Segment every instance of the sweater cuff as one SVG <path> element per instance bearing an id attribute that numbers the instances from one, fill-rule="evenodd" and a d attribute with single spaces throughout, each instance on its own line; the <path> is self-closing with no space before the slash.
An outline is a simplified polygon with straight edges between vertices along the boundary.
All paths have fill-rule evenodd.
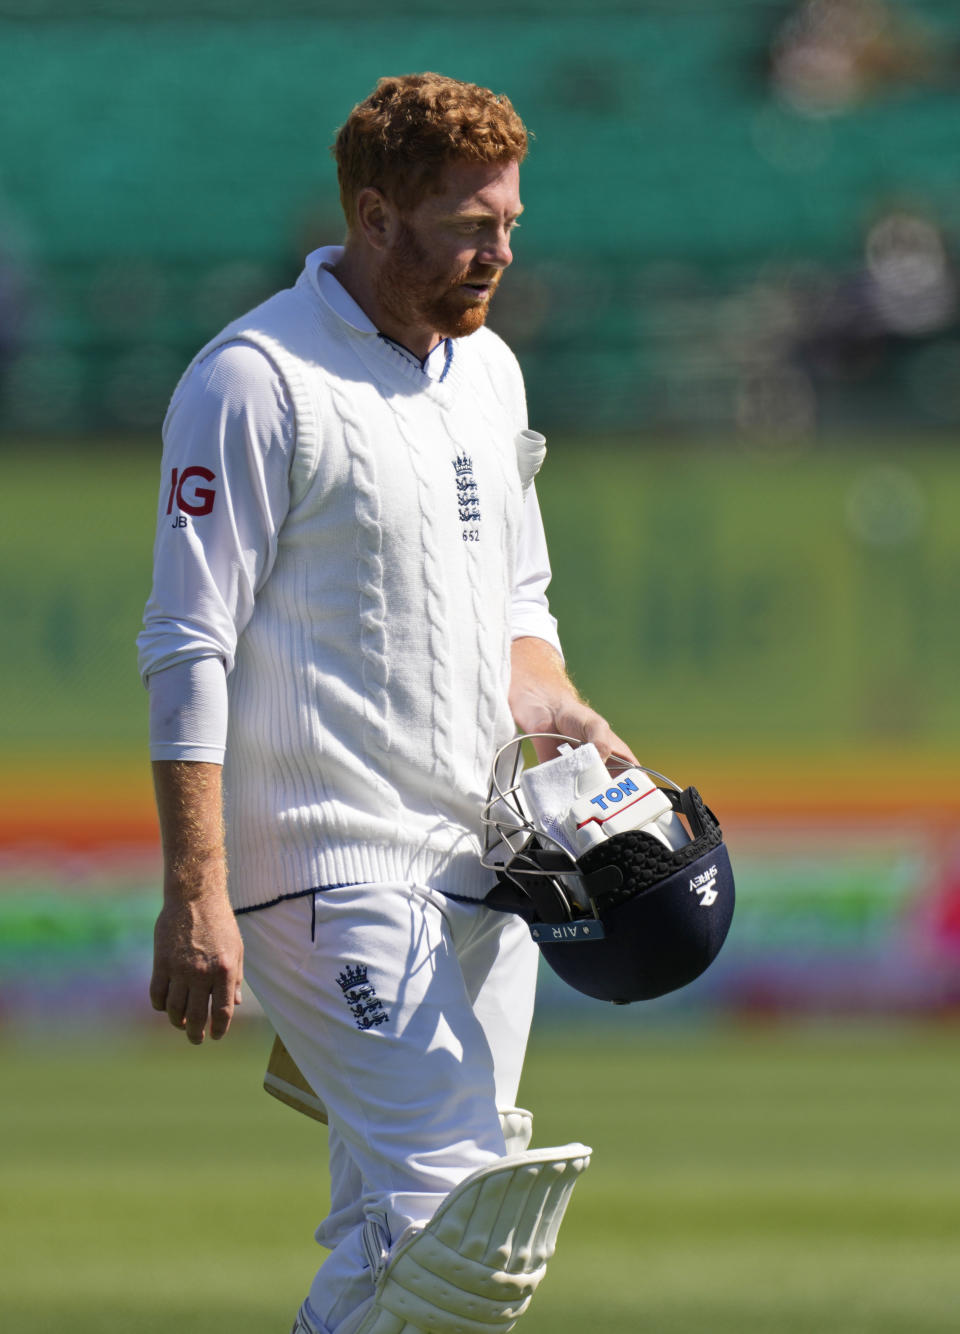
<path id="1" fill-rule="evenodd" d="M 228 714 L 226 676 L 223 662 L 215 656 L 183 661 L 149 675 L 148 682 L 150 705 L 150 755 L 152 760 L 178 760 L 222 764 L 225 752 Z"/>
<path id="2" fill-rule="evenodd" d="M 557 631 L 557 620 L 540 605 L 515 605 L 512 618 L 511 633 L 512 640 L 527 637 L 533 637 L 543 640 L 556 650 L 563 661 L 564 655 Z"/>

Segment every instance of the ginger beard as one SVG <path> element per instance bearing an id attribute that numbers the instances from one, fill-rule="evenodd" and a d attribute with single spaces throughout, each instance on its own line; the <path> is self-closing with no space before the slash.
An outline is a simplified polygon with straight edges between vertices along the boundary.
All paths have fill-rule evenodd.
<path id="1" fill-rule="evenodd" d="M 405 327 L 426 327 L 444 337 L 459 338 L 473 333 L 484 324 L 492 297 L 503 272 L 491 267 L 467 268 L 453 274 L 431 270 L 430 256 L 410 226 L 403 222 L 397 243 L 385 258 L 376 279 L 376 298 L 393 319 Z M 463 290 L 465 283 L 485 284 L 488 290 L 482 300 L 470 300 Z"/>

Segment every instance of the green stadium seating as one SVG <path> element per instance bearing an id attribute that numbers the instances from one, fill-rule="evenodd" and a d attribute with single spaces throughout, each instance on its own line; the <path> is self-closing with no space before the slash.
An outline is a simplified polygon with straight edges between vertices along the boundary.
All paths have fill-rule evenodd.
<path id="1" fill-rule="evenodd" d="M 684 408 L 670 414 L 659 378 L 685 340 L 675 285 L 687 286 L 704 313 L 764 267 L 814 261 L 833 271 L 858 264 L 865 225 L 876 210 L 904 197 L 923 202 L 954 235 L 960 230 L 960 197 L 956 185 L 960 122 L 951 85 L 900 88 L 845 115 L 814 121 L 778 107 L 762 74 L 762 53 L 782 9 L 774 3 L 576 4 L 566 0 L 464 15 L 446 6 L 368 4 L 361 25 L 349 7 L 280 0 L 268 21 L 242 0 L 156 3 L 0 0 L 0 119 L 7 129 L 0 175 L 0 257 L 30 276 L 19 358 L 0 373 L 0 430 L 153 430 L 184 361 L 220 324 L 296 274 L 305 248 L 338 238 L 342 227 L 328 145 L 349 108 L 385 72 L 431 67 L 508 91 L 536 136 L 523 181 L 526 206 L 513 299 L 504 290 L 495 320 L 523 354 L 537 420 L 630 427 L 651 420 L 690 426 Z M 916 6 L 945 38 L 960 39 L 960 14 L 950 0 Z"/>

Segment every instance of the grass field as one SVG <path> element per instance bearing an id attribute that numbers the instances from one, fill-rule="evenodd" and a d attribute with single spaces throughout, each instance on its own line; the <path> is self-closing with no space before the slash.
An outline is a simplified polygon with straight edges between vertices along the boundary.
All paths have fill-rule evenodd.
<path id="1" fill-rule="evenodd" d="M 566 1034 L 549 1025 L 535 1033 L 522 1098 L 537 1112 L 536 1144 L 582 1138 L 596 1149 L 593 1167 L 578 1188 L 549 1276 L 520 1328 L 530 1334 L 948 1334 L 960 1324 L 960 1068 L 955 1027 L 696 1029 L 645 1031 L 632 1010 L 597 1029 Z M 323 1211 L 325 1132 L 256 1091 L 268 1037 L 250 1021 L 225 1043 L 196 1051 L 164 1029 L 103 1039 L 92 1046 L 3 1042 L 3 1145 L 0 1328 L 12 1334 L 285 1334 L 320 1255 L 310 1236 Z"/>

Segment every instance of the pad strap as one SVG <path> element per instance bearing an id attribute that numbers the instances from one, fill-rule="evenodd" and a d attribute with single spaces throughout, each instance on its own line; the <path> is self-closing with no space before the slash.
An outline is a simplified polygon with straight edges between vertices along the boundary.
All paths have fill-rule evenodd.
<path id="1" fill-rule="evenodd" d="M 505 1143 L 505 1152 L 508 1156 L 522 1153 L 528 1149 L 532 1136 L 532 1114 L 528 1110 L 520 1108 L 497 1109 Z"/>

